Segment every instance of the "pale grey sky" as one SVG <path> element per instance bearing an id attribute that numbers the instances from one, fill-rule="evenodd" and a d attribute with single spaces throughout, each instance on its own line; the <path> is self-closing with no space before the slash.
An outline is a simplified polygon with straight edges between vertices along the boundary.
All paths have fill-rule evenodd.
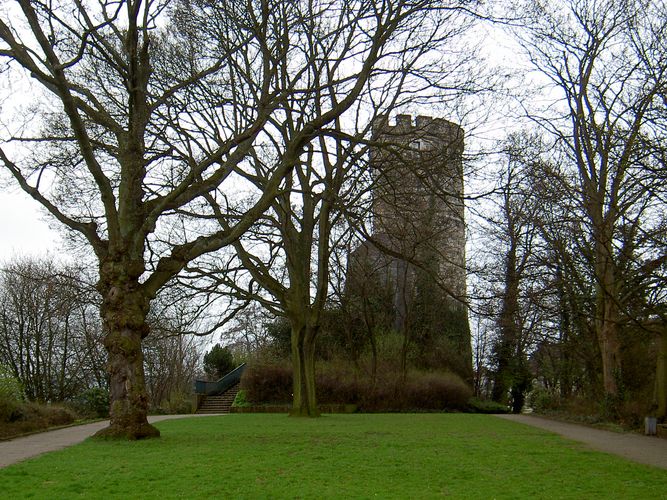
<path id="1" fill-rule="evenodd" d="M 14 256 L 30 255 L 35 256 L 43 256 L 48 253 L 55 255 L 61 247 L 59 234 L 50 228 L 37 203 L 19 189 L 15 187 L 7 189 L 6 184 L 0 191 L 0 263 Z"/>
<path id="2" fill-rule="evenodd" d="M 44 209 L 8 179 L 7 173 L 3 171 L 0 165 L 0 263 L 14 256 L 28 255 L 33 256 L 43 256 L 49 254 L 54 256 L 68 258 L 58 232 L 48 226 L 56 227 L 59 223 L 45 214 Z M 505 33 L 493 26 L 483 25 L 473 29 L 473 39 L 483 39 L 483 53 L 486 59 L 494 64 L 510 65 L 507 59 L 516 59 L 517 52 L 508 48 L 511 42 Z M 501 131 L 506 132 L 508 127 L 506 117 L 501 118 L 499 126 L 490 115 L 486 124 L 486 130 L 478 131 L 490 138 L 496 138 Z M 458 121 L 456 116 L 450 116 L 446 113 L 430 112 L 426 110 L 411 110 L 402 110 L 412 114 L 424 114 L 444 117 L 451 120 Z M 15 93 L 18 89 L 0 87 L 0 95 L 6 92 Z M 471 145 L 470 130 L 466 128 L 466 149 Z M 21 83 L 30 86 L 30 79 Z M 3 108 L 12 103 L 4 101 Z M 495 120 L 500 119 L 496 115 Z"/>

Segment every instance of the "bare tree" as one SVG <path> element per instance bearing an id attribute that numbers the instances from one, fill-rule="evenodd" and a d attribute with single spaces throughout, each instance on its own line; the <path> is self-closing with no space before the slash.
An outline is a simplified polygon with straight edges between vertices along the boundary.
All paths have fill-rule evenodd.
<path id="1" fill-rule="evenodd" d="M 402 47 L 391 43 L 395 35 L 415 28 L 415 15 L 426 27 L 432 23 L 432 13 L 459 8 L 429 1 L 352 2 L 288 2 L 265 0 L 211 2 L 204 0 L 161 2 L 130 0 L 111 3 L 67 0 L 47 3 L 21 0 L 5 6 L 0 21 L 0 54 L 7 63 L 9 78 L 32 78 L 32 101 L 38 112 L 22 127 L 12 127 L 11 146 L 0 149 L 0 159 L 19 185 L 72 232 L 83 237 L 97 257 L 106 349 L 109 354 L 111 425 L 100 434 L 136 438 L 156 436 L 160 433 L 146 421 L 147 404 L 141 346 L 150 329 L 147 320 L 150 303 L 159 291 L 194 258 L 230 245 L 266 210 L 281 191 L 281 181 L 300 161 L 301 150 L 321 131 L 350 108 L 369 85 L 371 74 L 388 74 L 389 67 L 381 64 L 389 54 L 400 60 Z M 289 122 L 288 142 L 260 178 L 251 168 L 261 148 L 272 143 L 271 130 L 281 130 Z M 205 197 L 215 197 L 217 207 L 226 225 L 213 227 L 201 218 Z M 241 184 L 252 196 L 243 207 L 233 193 Z M 319 65 L 323 71 L 321 79 L 310 70 Z M 294 107 L 303 96 L 307 106 Z M 320 102 L 306 96 L 328 97 Z"/>
<path id="2" fill-rule="evenodd" d="M 331 3 L 330 14 L 317 22 L 304 25 L 302 32 L 294 32 L 294 42 L 303 52 L 295 56 L 305 74 L 315 84 L 285 106 L 285 115 L 267 134 L 267 145 L 252 158 L 255 175 L 247 178 L 250 182 L 263 184 L 276 162 L 289 160 L 294 167 L 285 179 L 268 212 L 245 236 L 234 243 L 235 255 L 220 256 L 216 267 L 204 263 L 191 267 L 195 275 L 204 276 L 222 292 L 260 301 L 275 314 L 286 317 L 291 324 L 291 354 L 294 371 L 293 415 L 318 416 L 314 377 L 315 345 L 321 326 L 322 314 L 330 292 L 330 270 L 332 249 L 338 246 L 349 229 L 343 219 L 368 189 L 363 181 L 366 150 L 374 138 L 371 132 L 373 117 L 388 111 L 406 99 L 404 92 L 424 92 L 424 100 L 429 97 L 426 88 L 441 84 L 452 72 L 438 72 L 433 51 L 466 28 L 466 11 L 457 2 L 447 3 L 389 1 L 380 3 Z M 327 110 L 345 111 L 306 143 L 299 140 L 302 122 L 329 115 Z M 219 208 L 220 200 L 210 195 L 209 202 L 224 230 L 229 226 L 228 214 Z M 301 151 L 292 148 L 296 140 L 305 145 Z M 364 96 L 357 104 L 350 99 Z"/>
<path id="3" fill-rule="evenodd" d="M 343 212 L 334 208 L 350 195 L 343 191 L 343 183 L 353 190 L 348 169 L 354 168 L 355 149 L 346 147 L 342 139 L 334 139 L 333 144 L 325 136 L 308 146 L 306 155 L 285 180 L 282 191 L 276 197 L 269 212 L 241 239 L 234 244 L 235 255 L 228 259 L 189 267 L 196 279 L 206 278 L 213 284 L 206 286 L 215 293 L 232 294 L 242 298 L 259 301 L 273 314 L 287 318 L 291 328 L 291 354 L 293 366 L 294 396 L 292 414 L 296 416 L 318 416 L 314 379 L 315 343 L 329 291 L 329 270 L 331 250 L 340 235 L 331 229 Z M 266 160 L 257 158 L 257 172 L 267 171 Z M 288 121 L 283 131 L 288 144 L 291 126 Z M 219 211 L 219 221 L 225 226 L 225 215 Z M 211 198 L 211 204 L 217 209 L 217 202 Z"/>
<path id="4" fill-rule="evenodd" d="M 497 326 L 497 337 L 493 340 L 492 359 L 494 364 L 492 398 L 499 403 L 507 404 L 511 400 L 512 410 L 517 413 L 521 411 L 532 377 L 528 365 L 528 356 L 534 340 L 535 332 L 540 322 L 539 310 L 534 300 L 534 289 L 540 285 L 537 268 L 540 264 L 535 255 L 539 243 L 538 216 L 541 206 L 534 194 L 531 180 L 539 168 L 542 150 L 539 137 L 523 132 L 511 136 L 505 141 L 504 154 L 507 163 L 500 176 L 494 214 L 490 216 L 490 238 L 493 243 L 489 247 L 495 255 L 491 258 L 496 263 L 490 277 L 490 289 L 496 282 L 500 289 L 493 301 L 497 302 L 497 312 L 493 316 Z"/>
<path id="5" fill-rule="evenodd" d="M 100 343 L 101 331 L 97 304 L 90 302 L 87 297 L 88 290 L 82 278 L 82 273 L 74 268 L 58 264 L 51 260 L 16 259 L 5 264 L 0 272 L 0 364 L 9 367 L 22 384 L 28 399 L 43 402 L 71 400 L 90 387 L 107 387 L 104 369 L 106 358 Z"/>
<path id="6" fill-rule="evenodd" d="M 555 151 L 562 153 L 561 164 L 572 167 L 574 183 L 569 186 L 569 193 L 578 203 L 578 208 L 585 219 L 585 232 L 591 243 L 590 263 L 595 286 L 594 327 L 601 354 L 604 391 L 611 399 L 618 396 L 621 373 L 620 328 L 634 294 L 623 291 L 625 260 L 641 232 L 648 230 L 655 220 L 655 214 L 664 209 L 664 201 L 654 193 L 664 191 L 664 183 L 653 174 L 662 154 L 658 145 L 665 121 L 664 96 L 667 74 L 664 53 L 664 31 L 667 21 L 663 2 L 628 0 L 617 2 L 598 2 L 590 0 L 571 0 L 552 4 L 533 3 L 524 6 L 530 20 L 519 35 L 536 71 L 545 77 L 558 100 L 544 113 L 537 112 L 531 115 L 555 138 Z M 667 258 L 664 254 L 657 257 L 661 261 Z"/>
<path id="7" fill-rule="evenodd" d="M 151 324 L 152 335 L 148 338 L 144 348 L 145 356 L 146 381 L 151 407 L 165 409 L 171 412 L 181 413 L 191 411 L 192 397 L 194 382 L 201 370 L 202 338 L 197 336 L 187 334 L 180 325 L 165 320 L 159 321 L 152 319 Z"/>
<path id="8" fill-rule="evenodd" d="M 276 318 L 272 315 L 257 302 L 251 302 L 238 313 L 234 318 L 234 325 L 223 333 L 225 342 L 232 350 L 235 359 L 240 360 L 248 360 L 259 353 L 271 344 L 271 336 L 267 328 L 268 324 Z"/>

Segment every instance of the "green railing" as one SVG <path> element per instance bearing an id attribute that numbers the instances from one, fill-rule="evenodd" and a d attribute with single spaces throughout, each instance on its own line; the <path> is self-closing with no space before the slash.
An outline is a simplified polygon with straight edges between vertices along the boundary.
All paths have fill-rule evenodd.
<path id="1" fill-rule="evenodd" d="M 244 363 L 233 370 L 217 381 L 213 382 L 198 380 L 195 381 L 195 393 L 208 396 L 218 395 L 223 393 L 238 383 L 245 369 L 246 364 Z"/>

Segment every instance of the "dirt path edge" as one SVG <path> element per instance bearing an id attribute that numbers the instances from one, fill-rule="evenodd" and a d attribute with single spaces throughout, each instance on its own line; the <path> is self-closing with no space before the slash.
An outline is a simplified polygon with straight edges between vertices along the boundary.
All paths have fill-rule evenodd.
<path id="1" fill-rule="evenodd" d="M 584 443 L 593 449 L 623 457 L 636 462 L 661 468 L 667 469 L 667 440 L 658 438 L 628 433 L 619 433 L 596 429 L 589 427 L 558 421 L 531 415 L 522 415 L 509 414 L 494 416 L 549 431 L 555 433 L 572 440 Z"/>

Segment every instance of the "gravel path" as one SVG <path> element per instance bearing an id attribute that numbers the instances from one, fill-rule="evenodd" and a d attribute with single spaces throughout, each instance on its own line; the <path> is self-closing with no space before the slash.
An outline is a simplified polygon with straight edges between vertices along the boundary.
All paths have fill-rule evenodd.
<path id="1" fill-rule="evenodd" d="M 532 426 L 556 433 L 569 439 L 585 443 L 595 450 L 617 455 L 641 463 L 667 469 L 667 439 L 645 436 L 637 434 L 611 432 L 584 426 L 557 421 L 530 415 L 497 415 L 497 417 Z"/>
<path id="2" fill-rule="evenodd" d="M 35 434 L 6 441 L 0 441 L 0 468 L 48 452 L 61 449 L 81 442 L 109 424 L 108 420 L 93 423 L 75 426 Z M 190 414 L 186 415 L 174 415 L 152 416 L 147 417 L 150 423 L 171 419 L 211 416 L 207 414 Z"/>

